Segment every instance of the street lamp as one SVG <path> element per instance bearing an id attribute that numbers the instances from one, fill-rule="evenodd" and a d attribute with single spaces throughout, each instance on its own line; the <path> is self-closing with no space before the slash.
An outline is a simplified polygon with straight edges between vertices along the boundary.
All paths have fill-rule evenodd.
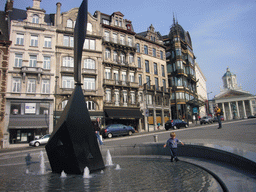
<path id="1" fill-rule="evenodd" d="M 213 92 L 209 92 L 208 94 L 207 92 L 207 114 L 208 116 L 210 112 L 209 107 L 209 95 Z"/>
<path id="2" fill-rule="evenodd" d="M 55 100 L 55 105 L 54 118 L 54 128 L 56 125 L 56 120 L 57 122 L 56 115 L 57 101 L 56 102 L 57 94 L 57 84 L 59 76 L 55 76 L 55 94 L 54 92 Z"/>
<path id="3" fill-rule="evenodd" d="M 148 121 L 149 112 L 147 100 L 147 84 L 149 84 L 151 80 L 150 79 L 144 84 L 145 92 L 145 97 L 146 107 L 145 114 L 147 118 L 147 119 L 148 133 L 149 131 L 149 119 Z"/>

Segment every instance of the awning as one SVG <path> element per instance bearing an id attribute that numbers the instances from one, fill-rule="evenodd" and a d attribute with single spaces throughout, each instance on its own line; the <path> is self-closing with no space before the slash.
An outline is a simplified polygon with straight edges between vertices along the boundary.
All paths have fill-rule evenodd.
<path id="1" fill-rule="evenodd" d="M 195 107 L 200 107 L 205 105 L 205 102 L 197 99 L 193 99 L 188 101 L 187 100 L 187 104 L 189 104 Z"/>
<path id="2" fill-rule="evenodd" d="M 106 117 L 111 118 L 134 118 L 136 119 L 143 118 L 143 116 L 140 110 L 141 109 L 105 109 Z"/>
<path id="3" fill-rule="evenodd" d="M 9 123 L 8 129 L 22 129 L 39 128 L 48 128 L 49 121 L 48 117 L 46 118 L 39 117 L 39 118 L 36 117 L 32 118 L 28 118 L 25 117 L 21 118 L 10 118 Z"/>

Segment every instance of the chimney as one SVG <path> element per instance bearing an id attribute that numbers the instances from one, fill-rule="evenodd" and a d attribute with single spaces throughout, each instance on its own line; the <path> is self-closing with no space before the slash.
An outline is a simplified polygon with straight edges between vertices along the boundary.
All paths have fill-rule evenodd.
<path id="1" fill-rule="evenodd" d="M 60 25 L 61 11 L 61 3 L 59 2 L 55 5 L 57 6 L 56 11 L 56 26 Z"/>
<path id="2" fill-rule="evenodd" d="M 5 11 L 6 13 L 10 11 L 12 11 L 13 7 L 13 0 L 7 0 L 5 6 Z"/>

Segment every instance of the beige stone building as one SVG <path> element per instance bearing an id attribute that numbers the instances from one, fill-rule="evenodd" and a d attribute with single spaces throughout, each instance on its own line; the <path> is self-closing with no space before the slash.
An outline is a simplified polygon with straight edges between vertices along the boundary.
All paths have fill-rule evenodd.
<path id="1" fill-rule="evenodd" d="M 147 31 L 136 34 L 136 58 L 138 70 L 139 89 L 140 101 L 140 106 L 143 112 L 144 116 L 144 127 L 148 128 L 149 125 L 153 125 L 156 130 L 157 124 L 164 125 L 165 122 L 170 119 L 171 110 L 170 107 L 170 99 L 171 93 L 168 84 L 168 76 L 166 62 L 165 51 L 165 47 L 160 33 L 155 31 L 155 30 L 152 24 Z"/>
<path id="2" fill-rule="evenodd" d="M 52 132 L 53 124 L 53 107 L 54 99 L 53 95 L 54 85 L 55 63 L 55 52 L 56 32 L 55 27 L 53 27 L 54 22 L 51 15 L 45 14 L 45 10 L 40 8 L 40 4 L 41 0 L 33 0 L 33 6 L 26 9 L 28 10 L 21 10 L 12 7 L 12 1 L 7 1 L 9 12 L 8 18 L 9 24 L 10 39 L 13 43 L 10 47 L 8 73 L 8 85 L 6 95 L 6 112 L 5 131 L 9 132 L 10 136 L 9 139 L 11 143 L 28 142 L 36 135 L 43 135 Z"/>

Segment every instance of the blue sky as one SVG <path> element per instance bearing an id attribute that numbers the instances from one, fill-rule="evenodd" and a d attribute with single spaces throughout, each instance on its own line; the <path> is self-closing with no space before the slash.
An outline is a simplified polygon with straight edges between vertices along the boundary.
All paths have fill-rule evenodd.
<path id="1" fill-rule="evenodd" d="M 255 33 L 256 29 L 256 24 L 255 20 L 256 12 L 256 0 L 250 0 L 181 0 L 177 1 L 165 0 L 112 0 L 108 1 L 104 0 L 88 0 L 89 13 L 93 14 L 97 10 L 110 15 L 114 12 L 119 11 L 124 14 L 124 18 L 132 21 L 135 32 L 139 32 L 146 31 L 151 24 L 163 35 L 168 34 L 173 21 L 173 13 L 182 27 L 190 33 L 194 52 L 197 61 L 207 80 L 207 92 L 213 92 L 208 96 L 211 98 L 218 94 L 223 86 L 222 81 L 222 77 L 225 72 L 227 67 L 236 75 L 238 84 L 242 86 L 243 90 L 248 91 L 252 94 L 256 95 L 256 37 Z M 52 13 L 56 13 L 56 2 L 62 2 L 61 12 L 69 11 L 72 8 L 80 6 L 82 0 L 42 0 L 41 4 L 41 8 L 45 9 L 47 14 Z M 14 7 L 22 9 L 33 5 L 33 0 L 14 0 Z M 0 0 L 0 10 L 4 10 L 5 0 Z"/>

